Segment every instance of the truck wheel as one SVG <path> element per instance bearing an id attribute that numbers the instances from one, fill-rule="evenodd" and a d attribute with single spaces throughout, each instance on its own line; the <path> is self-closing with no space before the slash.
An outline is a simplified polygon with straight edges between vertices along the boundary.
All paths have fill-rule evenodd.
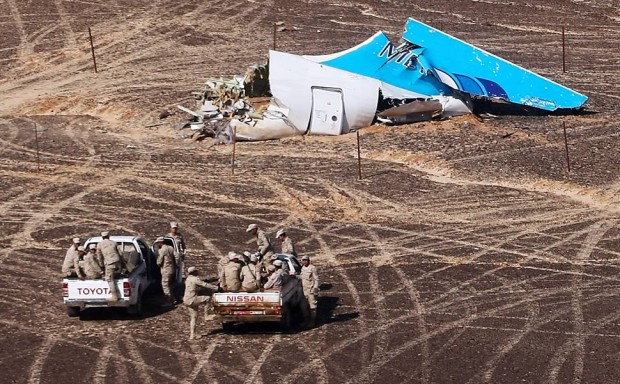
<path id="1" fill-rule="evenodd" d="M 79 316 L 80 312 L 80 307 L 67 307 L 67 313 L 69 317 L 75 317 Z"/>
<path id="2" fill-rule="evenodd" d="M 138 297 L 136 304 L 132 305 L 127 308 L 127 313 L 131 315 L 140 316 L 141 316 L 142 312 L 142 298 L 140 297 Z"/>
<path id="3" fill-rule="evenodd" d="M 290 310 L 288 306 L 284 307 L 283 306 L 282 315 L 280 321 L 280 328 L 281 332 L 286 333 L 288 333 L 291 329 L 291 315 Z"/>
<path id="4" fill-rule="evenodd" d="M 223 322 L 222 325 L 222 330 L 225 332 L 231 332 L 233 328 L 233 323 L 231 322 Z"/>

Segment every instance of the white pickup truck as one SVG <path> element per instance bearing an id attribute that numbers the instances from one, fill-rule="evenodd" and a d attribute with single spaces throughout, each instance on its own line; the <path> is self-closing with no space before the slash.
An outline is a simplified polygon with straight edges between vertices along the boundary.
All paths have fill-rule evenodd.
<path id="1" fill-rule="evenodd" d="M 288 331 L 295 321 L 306 321 L 308 314 L 308 303 L 304 296 L 301 280 L 296 277 L 301 272 L 301 266 L 294 256 L 286 254 L 277 254 L 276 257 L 289 265 L 289 270 L 293 272 L 281 289 L 277 291 L 253 292 L 255 293 L 241 292 L 214 293 L 212 297 L 212 303 L 213 311 L 225 331 L 230 330 L 233 324 L 237 322 L 279 322 L 283 331 Z"/>
<path id="2" fill-rule="evenodd" d="M 144 239 L 136 236 L 113 236 L 109 238 L 117 243 L 119 252 L 127 265 L 127 272 L 120 275 L 114 280 L 120 294 L 118 302 L 108 304 L 110 293 L 109 285 L 104 279 L 88 280 L 81 280 L 77 278 L 63 278 L 63 300 L 67 310 L 68 316 L 73 317 L 79 316 L 80 312 L 86 308 L 99 307 L 125 307 L 130 314 L 141 314 L 144 294 L 147 289 L 153 285 L 161 284 L 161 275 L 156 263 L 156 258 Z M 90 244 L 96 244 L 102 241 L 102 237 L 93 237 L 88 239 L 84 245 L 87 250 Z"/>

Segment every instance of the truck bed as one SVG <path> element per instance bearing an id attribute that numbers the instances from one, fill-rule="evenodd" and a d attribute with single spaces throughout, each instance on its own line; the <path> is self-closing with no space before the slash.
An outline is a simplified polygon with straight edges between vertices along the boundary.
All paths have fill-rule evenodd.
<path id="1" fill-rule="evenodd" d="M 285 321 L 288 325 L 291 314 L 291 310 L 300 309 L 303 305 L 305 300 L 300 280 L 295 277 L 291 277 L 280 290 L 250 293 L 246 292 L 231 293 L 233 292 L 213 294 L 212 300 L 214 312 L 223 323 L 232 322 L 261 322 L 265 321 L 280 322 Z"/>

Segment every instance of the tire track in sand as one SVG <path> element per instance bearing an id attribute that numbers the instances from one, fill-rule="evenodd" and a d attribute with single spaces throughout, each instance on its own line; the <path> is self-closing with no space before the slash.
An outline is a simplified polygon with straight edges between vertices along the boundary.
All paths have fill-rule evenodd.
<path id="1" fill-rule="evenodd" d="M 37 384 L 41 382 L 41 378 L 44 364 L 52 349 L 56 343 L 56 339 L 51 336 L 47 336 L 40 347 L 35 356 L 35 359 L 30 369 L 30 372 L 28 380 L 28 384 Z"/>
<path id="2" fill-rule="evenodd" d="M 68 14 L 63 5 L 63 0 L 54 0 L 54 4 L 58 12 L 60 20 L 59 24 L 65 32 L 69 46 L 77 46 L 77 40 L 76 35 L 71 25 Z"/>
<path id="3" fill-rule="evenodd" d="M 273 349 L 282 339 L 281 335 L 276 335 L 271 341 L 264 349 L 261 354 L 252 367 L 250 372 L 243 384 L 250 384 L 254 383 L 258 384 L 262 384 L 263 380 L 258 376 L 262 367 L 270 355 Z"/>
<path id="4" fill-rule="evenodd" d="M 189 376 L 182 381 L 185 384 L 193 384 L 197 378 L 200 373 L 208 366 L 207 364 L 213 353 L 219 346 L 222 342 L 221 338 L 216 338 L 218 339 L 212 341 L 202 355 L 197 361 L 192 371 Z M 208 370 L 206 376 L 210 378 L 215 382 L 215 377 L 214 379 Z"/>
<path id="5" fill-rule="evenodd" d="M 125 335 L 123 339 L 125 342 L 124 346 L 125 346 L 132 357 L 129 361 L 134 366 L 141 383 L 146 384 L 150 384 L 154 382 L 151 376 L 146 368 L 147 365 L 132 335 Z"/>
<path id="6" fill-rule="evenodd" d="M 24 22 L 22 19 L 21 14 L 19 8 L 17 4 L 14 0 L 6 0 L 11 15 L 15 22 L 15 28 L 17 31 L 21 42 L 19 48 L 19 56 L 22 61 L 26 55 L 33 53 L 34 45 L 28 42 L 28 35 L 26 31 Z"/>
<path id="7" fill-rule="evenodd" d="M 427 332 L 424 314 L 424 310 L 420 300 L 419 294 L 410 280 L 403 271 L 395 267 L 390 262 L 389 267 L 395 271 L 405 288 L 413 305 L 413 311 L 416 323 L 422 336 L 426 336 Z M 380 314 L 380 321 L 384 322 L 388 320 L 385 316 L 386 313 L 384 304 L 385 296 L 376 294 L 380 291 L 377 274 L 379 267 L 375 266 L 370 266 L 371 276 L 371 289 Z M 368 225 L 362 225 L 363 229 L 368 235 L 383 260 L 389 260 L 393 258 L 393 254 L 387 250 L 389 245 L 384 242 Z M 420 378 L 420 383 L 429 383 L 430 377 L 430 355 L 428 342 L 429 338 L 423 337 L 421 348 L 422 352 L 422 364 Z M 351 383 L 371 381 L 375 381 L 379 372 L 380 366 L 373 365 L 371 360 L 368 367 L 364 368 L 363 375 L 359 375 L 352 378 L 347 382 Z M 377 352 L 381 354 L 390 346 L 387 343 L 388 339 L 387 335 L 378 334 L 379 340 L 384 340 L 384 342 L 378 342 Z"/>
<path id="8" fill-rule="evenodd" d="M 551 360 L 548 377 L 546 383 L 552 384 L 558 382 L 558 375 L 567 358 L 569 353 L 574 352 L 574 361 L 572 383 L 575 384 L 581 383 L 583 377 L 584 367 L 585 342 L 583 308 L 583 275 L 579 273 L 572 276 L 572 283 L 573 293 L 571 302 L 571 306 L 573 314 L 574 337 L 559 348 Z M 582 246 L 576 256 L 575 268 L 579 271 L 583 270 L 583 261 L 588 259 L 598 244 L 607 232 L 615 226 L 616 222 L 611 220 L 606 219 L 595 223 L 589 227 L 589 232 Z"/>

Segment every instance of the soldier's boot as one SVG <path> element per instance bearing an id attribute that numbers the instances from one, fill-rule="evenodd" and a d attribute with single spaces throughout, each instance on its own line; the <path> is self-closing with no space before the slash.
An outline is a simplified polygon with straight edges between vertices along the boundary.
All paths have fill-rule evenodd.
<path id="1" fill-rule="evenodd" d="M 159 306 L 164 308 L 169 307 L 174 305 L 174 303 L 173 299 L 170 295 L 166 294 L 165 293 L 163 303 Z"/>
<path id="2" fill-rule="evenodd" d="M 211 308 L 210 304 L 206 304 L 204 308 L 204 320 L 207 321 L 211 321 L 215 319 L 215 315 L 214 314 L 210 314 L 209 312 L 210 306 Z"/>
<path id="3" fill-rule="evenodd" d="M 108 282 L 109 286 L 109 289 L 111 293 L 110 299 L 109 297 L 107 300 L 108 302 L 113 303 L 118 302 L 119 298 L 118 299 L 117 289 L 116 285 L 114 281 L 110 281 Z"/>
<path id="4" fill-rule="evenodd" d="M 310 313 L 309 326 L 311 328 L 315 327 L 316 321 L 316 309 L 310 309 Z"/>

